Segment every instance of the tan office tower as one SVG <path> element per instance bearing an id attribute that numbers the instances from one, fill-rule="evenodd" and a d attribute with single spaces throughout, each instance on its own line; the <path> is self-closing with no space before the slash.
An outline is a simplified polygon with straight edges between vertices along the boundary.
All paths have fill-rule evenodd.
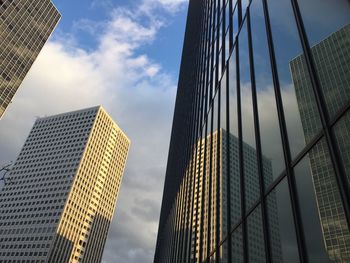
<path id="1" fill-rule="evenodd" d="M 169 219 L 166 223 L 164 234 L 165 238 L 162 242 L 163 249 L 159 256 L 160 262 L 166 262 L 176 254 L 180 255 L 177 262 L 187 262 L 186 254 L 190 254 L 190 262 L 194 263 L 209 262 L 229 263 L 227 252 L 228 248 L 226 242 L 221 246 L 218 253 L 214 253 L 216 243 L 220 240 L 227 237 L 227 226 L 231 217 L 231 225 L 235 225 L 241 217 L 240 208 L 241 204 L 240 193 L 240 181 L 238 153 L 239 149 L 239 139 L 232 134 L 228 134 L 223 128 L 208 135 L 197 143 L 193 157 L 187 169 L 174 205 L 171 209 Z M 243 141 L 243 154 L 245 162 L 245 188 L 247 192 L 245 202 L 254 203 L 259 197 L 259 182 L 257 176 L 256 149 Z M 265 253 L 264 244 L 260 241 L 264 238 L 260 213 L 254 213 L 249 218 L 248 224 L 252 227 L 247 232 L 249 243 L 254 248 L 249 257 L 249 262 L 260 262 Z M 271 239 L 271 250 L 277 263 L 283 263 L 276 197 L 275 194 L 271 194 L 267 208 L 270 217 Z M 242 230 L 238 228 L 239 235 L 235 235 L 231 243 L 232 262 L 243 262 L 242 245 Z M 264 171 L 264 177 L 268 182 L 272 182 L 272 167 L 270 159 L 263 157 Z M 229 195 L 227 186 L 228 176 L 231 180 L 230 192 L 235 194 Z M 174 239 L 183 241 L 177 246 L 173 246 Z M 206 254 L 212 254 L 210 260 L 205 261 Z M 227 150 L 231 153 L 229 162 L 226 157 Z M 231 216 L 228 215 L 228 206 L 231 206 Z M 230 174 L 226 165 L 230 165 Z M 191 171 L 195 171 L 195 177 Z M 190 252 L 189 248 L 186 244 L 190 244 Z M 215 256 L 219 257 L 217 261 Z M 214 149 L 212 153 L 209 152 Z"/>
<path id="2" fill-rule="evenodd" d="M 108 230 L 115 208 L 116 201 L 122 178 L 130 142 L 124 133 L 100 106 L 87 109 L 37 119 L 16 161 L 4 187 L 0 193 L 0 258 L 2 263 L 19 262 L 48 262 L 52 263 L 79 262 L 100 262 L 103 252 Z"/>
<path id="3" fill-rule="evenodd" d="M 57 24 L 60 18 L 59 13 L 50 0 L 37 0 L 33 1 L 19 0 L 0 0 L 0 119 L 11 101 L 19 87 L 38 55 L 47 40 Z"/>

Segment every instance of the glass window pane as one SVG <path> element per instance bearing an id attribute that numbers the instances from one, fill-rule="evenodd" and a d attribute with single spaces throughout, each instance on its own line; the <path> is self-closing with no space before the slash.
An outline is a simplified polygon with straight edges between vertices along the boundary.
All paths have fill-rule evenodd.
<path id="1" fill-rule="evenodd" d="M 302 1 L 298 0 L 305 27 L 311 47 L 312 54 L 320 82 L 321 88 L 324 95 L 329 113 L 333 117 L 345 104 L 349 102 L 350 96 L 350 2 L 346 0 L 341 0 L 333 1 L 329 0 L 321 1 L 314 0 Z"/>
<path id="2" fill-rule="evenodd" d="M 243 254 L 244 256 L 243 249 L 243 245 L 242 230 L 242 226 L 239 226 L 233 233 L 231 236 L 231 241 L 232 239 L 231 246 L 231 252 L 232 262 L 235 263 L 243 263 Z"/>
<path id="3" fill-rule="evenodd" d="M 256 202 L 260 195 L 259 186 L 260 186 L 259 182 L 257 158 L 255 142 L 255 135 L 254 118 L 251 86 L 250 77 L 249 55 L 248 46 L 247 25 L 245 21 L 239 35 L 239 51 L 240 73 L 241 104 L 243 145 L 243 165 L 244 175 L 245 197 L 246 210 L 250 209 L 252 205 Z"/>
<path id="4" fill-rule="evenodd" d="M 213 134 L 211 144 L 212 142 L 212 148 L 211 165 L 212 169 L 211 174 L 211 179 L 208 191 L 210 193 L 211 205 L 211 214 L 209 220 L 211 220 L 210 227 L 210 251 L 216 250 L 216 244 L 220 243 L 222 239 L 221 224 L 221 220 L 222 216 L 221 214 L 222 210 L 221 197 L 222 188 L 221 187 L 222 179 L 219 168 L 221 159 L 220 152 L 222 145 L 222 135 L 218 128 L 218 117 L 220 113 L 219 108 L 219 94 L 220 90 L 218 90 L 214 99 L 213 112 L 214 116 L 213 121 Z"/>
<path id="5" fill-rule="evenodd" d="M 265 260 L 265 247 L 264 242 L 263 227 L 261 210 L 261 206 L 259 205 L 248 218 L 247 221 L 247 230 L 248 248 L 248 252 L 249 258 L 248 262 L 261 263 L 267 262 Z"/>
<path id="6" fill-rule="evenodd" d="M 299 5 L 302 17 L 304 24 L 308 37 L 310 45 L 315 45 L 320 41 L 326 38 L 331 34 L 343 27 L 349 24 L 350 20 L 350 5 L 349 1 L 345 0 L 339 0 L 335 1 L 329 0 L 320 1 L 316 0 L 312 0 L 304 1 L 298 0 Z"/>
<path id="7" fill-rule="evenodd" d="M 314 0 L 302 1 L 298 0 L 305 27 L 311 47 L 312 54 L 320 82 L 321 87 L 327 106 L 329 113 L 332 117 L 345 105 L 349 102 L 350 98 L 350 2 L 346 0 L 328 1 L 320 1 Z"/>
<path id="8" fill-rule="evenodd" d="M 244 16 L 246 12 L 247 7 L 250 1 L 251 0 L 241 0 L 242 6 L 242 16 Z"/>
<path id="9" fill-rule="evenodd" d="M 275 94 L 273 85 L 270 61 L 266 35 L 264 16 L 263 15 L 262 1 L 253 1 L 250 7 L 251 11 L 251 21 L 254 61 L 258 109 L 261 143 L 263 158 L 265 187 L 267 188 L 274 179 L 278 177 L 285 168 L 283 151 L 278 118 Z"/>
<path id="10" fill-rule="evenodd" d="M 306 68 L 305 61 L 301 55 L 303 51 L 301 45 L 290 0 L 273 0 L 268 1 L 270 18 L 278 72 L 285 116 L 292 157 L 295 157 L 304 147 L 320 130 L 322 128 L 312 88 L 311 88 L 309 75 Z"/>
<path id="11" fill-rule="evenodd" d="M 203 177 L 204 192 L 203 199 L 204 209 L 201 211 L 205 211 L 202 216 L 203 223 L 203 227 L 202 234 L 203 232 L 202 245 L 202 259 L 206 258 L 208 251 L 212 251 L 212 244 L 211 240 L 215 241 L 215 218 L 216 210 L 214 204 L 214 200 L 216 192 L 215 184 L 214 184 L 216 176 L 215 168 L 214 164 L 216 163 L 216 143 L 213 143 L 217 135 L 214 129 L 212 130 L 214 119 L 216 119 L 213 113 L 213 107 L 209 110 L 208 121 L 208 128 L 206 140 L 206 155 L 202 158 L 204 158 L 205 172 L 205 180 Z"/>
<path id="12" fill-rule="evenodd" d="M 344 262 L 350 262 L 349 244 L 350 234 L 348 229 L 340 196 L 337 185 L 326 142 L 323 138 L 295 168 L 295 175 L 301 212 L 304 234 L 306 240 L 309 262 Z"/>
<path id="13" fill-rule="evenodd" d="M 228 159 L 228 147 L 227 143 L 228 139 L 227 128 L 227 104 L 226 102 L 227 98 L 226 93 L 227 95 L 227 88 L 226 84 L 227 84 L 226 78 L 227 76 L 225 72 L 220 84 L 221 89 L 220 90 L 220 122 L 221 142 L 222 140 L 221 149 L 221 159 L 222 165 L 219 167 L 221 176 L 222 194 L 221 192 L 222 201 L 221 199 L 222 209 L 222 238 L 225 238 L 227 236 L 229 229 L 228 205 L 230 204 L 228 201 L 228 195 L 232 193 L 228 193 L 229 185 L 228 179 L 227 175 L 229 174 Z"/>
<path id="14" fill-rule="evenodd" d="M 234 49 L 230 57 L 228 66 L 229 82 L 229 121 L 230 127 L 229 125 L 230 132 L 232 135 L 238 138 L 238 119 L 237 110 L 238 112 L 237 103 L 237 80 L 236 53 L 236 49 Z"/>
<path id="15" fill-rule="evenodd" d="M 350 111 L 348 111 L 338 122 L 335 126 L 334 130 L 339 149 L 343 164 L 345 168 L 346 175 L 348 180 L 348 184 L 350 185 Z"/>
<path id="16" fill-rule="evenodd" d="M 269 229 L 272 263 L 298 263 L 299 259 L 298 248 L 295 231 L 292 211 L 287 179 L 285 178 L 269 195 L 267 198 L 267 212 Z"/>
<path id="17" fill-rule="evenodd" d="M 234 1 L 233 12 L 232 18 L 233 20 L 233 36 L 234 40 L 232 41 L 235 41 L 235 38 L 238 32 L 238 7 L 237 2 Z"/>
<path id="18" fill-rule="evenodd" d="M 220 262 L 223 263 L 230 263 L 232 262 L 228 262 L 228 252 L 229 254 L 228 248 L 228 244 L 229 242 L 227 238 L 222 245 L 221 248 L 222 246 L 222 254 Z"/>
<path id="19" fill-rule="evenodd" d="M 230 183 L 227 185 L 230 189 L 230 197 L 228 197 L 228 201 L 230 201 L 231 221 L 232 228 L 241 218 L 241 202 L 240 179 L 240 171 L 239 154 L 238 131 L 237 104 L 237 90 L 236 67 L 236 49 L 234 49 L 230 58 L 229 63 L 229 125 L 230 133 L 228 137 L 229 143 L 228 149 L 229 153 L 229 173 Z"/>

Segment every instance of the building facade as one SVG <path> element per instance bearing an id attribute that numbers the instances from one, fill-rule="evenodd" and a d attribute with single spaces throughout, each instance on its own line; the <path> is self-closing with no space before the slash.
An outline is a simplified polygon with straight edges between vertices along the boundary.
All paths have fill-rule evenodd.
<path id="1" fill-rule="evenodd" d="M 110 223 L 113 215 L 128 152 L 130 141 L 101 106 L 37 119 L 15 163 L 4 187 L 0 193 L 0 254 L 1 262 L 101 262 L 102 255 Z"/>
<path id="2" fill-rule="evenodd" d="M 27 1 L 25 0 L 1 0 L 0 3 L 0 119 L 5 111 L 35 60 L 60 19 L 60 14 L 50 0 Z"/>
<path id="3" fill-rule="evenodd" d="M 349 128 L 350 104 L 349 75 L 350 3 L 346 0 L 334 2 L 287 0 L 254 0 L 250 1 L 220 0 L 190 0 L 175 108 L 154 262 L 158 263 L 185 262 L 241 262 L 260 263 L 281 262 L 286 263 L 303 262 L 348 262 L 350 211 Z"/>

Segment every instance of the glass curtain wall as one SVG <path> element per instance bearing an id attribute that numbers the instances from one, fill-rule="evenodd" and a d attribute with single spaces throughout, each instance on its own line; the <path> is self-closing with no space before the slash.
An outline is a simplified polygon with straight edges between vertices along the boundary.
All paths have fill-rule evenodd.
<path id="1" fill-rule="evenodd" d="M 187 156 L 178 166 L 168 163 L 159 230 L 154 262 L 221 262 L 284 263 L 307 262 L 350 262 L 350 50 L 350 2 L 346 0 L 331 1 L 307 0 L 190 0 L 188 17 L 176 107 L 189 103 L 188 110 L 180 116 L 188 122 L 181 122 L 181 128 L 188 132 L 180 134 L 176 129 L 180 123 L 175 109 L 171 146 L 177 144 L 179 155 Z M 170 197 L 167 182 L 176 169 L 179 184 L 172 185 L 177 194 Z M 181 96 L 182 89 L 191 92 L 192 96 Z M 176 142 L 185 138 L 187 143 L 179 146 Z M 185 56 L 188 49 L 192 49 L 192 57 Z M 176 156 L 170 149 L 169 160 Z M 183 83 L 188 77 L 192 81 Z"/>

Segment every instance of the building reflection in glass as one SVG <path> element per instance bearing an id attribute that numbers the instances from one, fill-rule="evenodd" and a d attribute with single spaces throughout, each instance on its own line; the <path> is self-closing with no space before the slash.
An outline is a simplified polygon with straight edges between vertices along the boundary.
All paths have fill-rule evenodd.
<path id="1" fill-rule="evenodd" d="M 193 210 L 188 212 L 189 207 L 177 206 L 173 207 L 170 218 L 174 218 L 177 212 L 185 215 L 192 212 L 191 231 L 181 223 L 175 226 L 175 233 L 181 238 L 184 245 L 186 238 L 191 233 L 191 262 L 201 262 L 206 259 L 207 252 L 213 253 L 216 249 L 217 239 L 216 226 L 220 225 L 218 237 L 220 241 L 226 238 L 228 219 L 228 205 L 227 182 L 228 172 L 227 165 L 230 164 L 231 192 L 230 196 L 231 212 L 231 221 L 240 221 L 241 213 L 239 171 L 239 161 L 238 157 L 239 145 L 238 138 L 231 134 L 227 137 L 227 133 L 223 128 L 197 143 L 198 160 L 192 160 L 191 164 L 196 163 L 197 171 L 193 179 L 194 191 L 194 199 Z M 265 257 L 265 251 L 261 210 L 259 206 L 248 218 L 248 245 L 250 262 L 262 262 Z M 243 154 L 246 161 L 245 168 L 246 198 L 254 200 L 259 199 L 259 184 L 254 178 L 258 172 L 255 159 L 257 158 L 255 148 L 243 142 Z M 283 263 L 282 250 L 280 241 L 278 211 L 275 192 L 271 192 L 267 206 L 269 218 L 271 249 L 274 256 L 274 262 Z M 239 227 L 232 237 L 231 249 L 232 262 L 243 262 L 242 243 L 242 234 L 238 235 Z M 267 180 L 272 180 L 272 172 L 271 161 L 264 157 L 263 161 L 265 171 L 264 175 Z M 219 248 L 220 262 L 224 263 L 228 262 L 228 248 L 226 242 Z M 179 200 L 185 198 L 181 193 L 181 189 L 185 189 L 188 182 L 188 170 L 180 189 L 176 204 L 192 202 L 182 202 Z M 231 152 L 231 161 L 226 161 L 227 151 Z M 215 262 L 217 253 L 210 257 L 210 261 Z M 170 221 L 166 231 L 173 232 Z M 217 207 L 217 198 L 220 198 L 220 207 Z M 206 144 L 207 154 L 204 154 L 205 140 Z M 220 189 L 217 188 L 217 180 L 219 180 Z M 210 158 L 210 150 L 212 150 L 212 158 Z M 201 186 L 205 185 L 204 192 Z M 221 167 L 216 167 L 218 162 Z M 191 200 L 191 196 L 186 197 Z M 217 148 L 220 152 L 218 155 Z"/>
<path id="2" fill-rule="evenodd" d="M 327 147 L 325 143 L 319 143 L 309 154 L 309 164 L 311 172 L 321 226 L 325 245 L 329 258 L 333 262 L 350 262 L 350 234 L 348 229 L 342 204 L 332 170 L 331 164 L 327 164 L 324 159 L 327 155 Z M 339 105 L 345 104 L 350 91 L 350 49 L 349 40 L 350 24 L 344 26 L 311 48 L 314 61 L 317 69 L 322 91 L 330 116 L 335 116 L 339 109 Z M 314 138 L 316 123 L 319 115 L 317 107 L 311 102 L 314 97 L 312 86 L 307 77 L 308 71 L 306 65 L 304 56 L 300 55 L 290 62 L 290 69 L 294 84 L 306 145 Z M 350 119 L 345 116 L 343 119 L 341 131 L 336 134 L 337 140 L 341 142 L 340 146 L 342 155 L 344 155 L 344 149 L 350 149 L 350 141 L 347 139 L 350 128 Z M 349 152 L 345 153 L 349 157 Z"/>

